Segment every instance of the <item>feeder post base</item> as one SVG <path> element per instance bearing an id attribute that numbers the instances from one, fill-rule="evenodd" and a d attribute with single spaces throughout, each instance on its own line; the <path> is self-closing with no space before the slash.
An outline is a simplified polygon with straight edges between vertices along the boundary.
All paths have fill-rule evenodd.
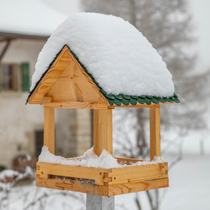
<path id="1" fill-rule="evenodd" d="M 86 210 L 114 210 L 115 208 L 114 196 L 110 197 L 102 196 L 97 195 L 87 194 L 86 199 Z"/>

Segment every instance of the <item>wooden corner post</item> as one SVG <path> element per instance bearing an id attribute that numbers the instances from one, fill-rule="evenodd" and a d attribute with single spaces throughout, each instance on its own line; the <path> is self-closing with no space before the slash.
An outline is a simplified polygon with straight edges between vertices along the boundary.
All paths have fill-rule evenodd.
<path id="1" fill-rule="evenodd" d="M 160 134 L 160 106 L 154 108 L 150 108 L 150 160 L 153 160 L 154 156 L 159 157 L 161 156 L 161 151 Z"/>
<path id="2" fill-rule="evenodd" d="M 94 109 L 93 112 L 93 137 L 94 151 L 99 157 L 102 152 L 105 148 L 112 156 L 113 152 L 112 133 L 112 110 L 103 110 L 99 109 L 99 110 Z"/>
<path id="3" fill-rule="evenodd" d="M 44 145 L 48 147 L 50 152 L 50 153 L 54 154 L 55 148 L 55 137 L 54 139 L 55 127 L 54 112 L 54 108 L 44 108 Z"/>

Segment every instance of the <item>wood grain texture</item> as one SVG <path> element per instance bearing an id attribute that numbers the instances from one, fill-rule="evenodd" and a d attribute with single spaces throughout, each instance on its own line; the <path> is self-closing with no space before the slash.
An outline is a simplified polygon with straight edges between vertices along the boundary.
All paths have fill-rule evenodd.
<path id="1" fill-rule="evenodd" d="M 150 108 L 150 160 L 153 160 L 154 156 L 159 157 L 161 156 L 161 150 L 160 133 L 160 107 L 155 107 L 157 108 Z"/>
<path id="2" fill-rule="evenodd" d="M 54 102 L 84 102 L 104 104 L 108 105 L 108 102 L 99 89 L 89 76 L 77 61 L 66 46 L 65 46 L 50 68 L 40 82 L 27 101 L 32 104 L 43 104 L 43 97 L 47 96 L 52 97 Z"/>
<path id="3" fill-rule="evenodd" d="M 92 80 L 89 76 L 80 65 L 74 57 L 69 51 L 67 54 L 69 58 L 64 61 L 61 59 L 60 65 L 61 65 L 63 61 L 64 63 L 68 61 L 68 65 L 60 76 L 58 80 L 51 89 L 48 94 L 48 96 L 53 96 L 54 101 L 57 102 L 73 101 L 82 102 L 98 103 L 104 102 L 102 103 L 108 104 L 107 101 L 99 90 L 97 86 Z M 99 101 L 100 98 L 100 102 Z"/>
<path id="4" fill-rule="evenodd" d="M 67 52 L 70 50 L 66 47 L 65 46 L 59 55 L 55 60 L 47 72 L 37 86 L 31 95 L 28 99 L 28 102 L 31 104 L 42 104 L 42 101 L 43 97 L 47 95 L 47 94 L 55 83 L 62 73 L 64 69 L 59 69 L 58 66 L 59 62 L 60 62 L 62 57 L 67 55 Z M 68 63 L 65 64 L 68 65 Z"/>
<path id="5" fill-rule="evenodd" d="M 169 182 L 168 178 L 163 179 L 151 180 L 134 183 L 122 184 L 110 186 L 103 186 L 91 184 L 83 184 L 78 182 L 64 183 L 66 182 L 61 180 L 51 179 L 41 178 L 37 176 L 36 179 L 36 186 L 60 190 L 68 190 L 78 192 L 103 196 L 112 196 L 131 193 L 136 192 L 148 190 L 157 189 L 167 187 L 169 186 Z"/>
<path id="6" fill-rule="evenodd" d="M 115 157 L 113 158 L 117 159 L 118 162 L 122 162 L 120 161 L 125 162 L 127 163 L 125 164 L 131 163 L 129 162 L 133 163 L 141 161 L 145 161 L 143 160 L 138 159 L 128 158 Z"/>
<path id="7" fill-rule="evenodd" d="M 43 104 L 52 102 L 53 100 L 53 98 L 51 97 L 43 97 L 42 102 Z"/>
<path id="8" fill-rule="evenodd" d="M 105 148 L 112 156 L 113 152 L 112 131 L 112 110 L 94 110 L 93 113 L 93 137 L 94 151 L 99 157 L 102 152 Z"/>
<path id="9" fill-rule="evenodd" d="M 126 194 L 130 193 L 143 191 L 155 189 L 164 188 L 169 186 L 169 182 L 168 178 L 164 178 L 164 179 L 151 180 L 134 183 L 122 184 L 110 186 L 108 188 L 108 196 L 113 196 L 122 194 Z"/>
<path id="10" fill-rule="evenodd" d="M 108 186 L 120 184 L 134 183 L 142 181 L 157 179 L 168 178 L 168 164 L 166 163 L 152 164 L 148 165 L 132 166 L 117 168 L 108 169 L 98 168 L 85 167 L 65 165 L 47 163 L 37 162 L 37 174 L 42 178 L 50 177 L 52 175 L 59 176 L 72 177 L 77 178 L 94 180 L 96 185 L 103 185 Z M 76 159 L 75 157 L 71 159 Z"/>
<path id="11" fill-rule="evenodd" d="M 108 182 L 107 185 L 112 185 L 128 183 L 133 183 L 141 181 L 150 180 L 154 179 L 167 178 L 168 176 L 168 168 L 167 163 L 158 163 L 160 164 L 142 165 L 138 166 L 134 166 L 119 168 L 113 168 L 112 170 L 108 175 L 109 179 L 111 176 L 111 181 Z"/>
<path id="12" fill-rule="evenodd" d="M 68 108 L 73 109 L 71 108 L 78 109 L 113 109 L 113 108 L 105 104 L 92 104 L 88 102 L 50 102 L 48 103 L 44 103 L 44 107 L 49 108 Z"/>
<path id="13" fill-rule="evenodd" d="M 54 108 L 44 108 L 44 145 L 48 147 L 50 152 L 53 154 L 54 154 L 55 148 L 55 123 Z"/>
<path id="14" fill-rule="evenodd" d="M 38 162 L 37 165 L 41 169 L 37 170 L 37 174 L 41 176 L 40 177 L 41 179 L 44 175 L 46 178 L 46 174 L 51 175 L 63 176 L 70 177 L 81 178 L 86 179 L 90 179 L 95 180 L 95 184 L 99 185 L 103 185 L 104 183 L 104 173 L 107 173 L 111 170 L 109 169 L 94 168 L 88 167 L 84 167 L 65 165 L 55 164 Z"/>

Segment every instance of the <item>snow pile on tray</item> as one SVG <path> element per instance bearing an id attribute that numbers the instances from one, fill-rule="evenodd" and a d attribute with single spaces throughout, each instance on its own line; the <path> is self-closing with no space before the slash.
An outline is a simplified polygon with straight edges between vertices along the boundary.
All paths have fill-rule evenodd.
<path id="1" fill-rule="evenodd" d="M 105 150 L 103 150 L 103 151 L 99 157 L 94 153 L 93 148 L 90 149 L 83 154 L 85 155 L 75 158 L 67 159 L 60 156 L 57 156 L 49 152 L 49 151 L 47 146 L 43 146 L 42 151 L 38 159 L 39 163 L 40 162 L 52 163 L 65 165 L 80 166 L 86 167 L 103 168 L 107 168 L 105 169 L 112 168 L 118 168 L 132 166 L 145 165 L 150 164 L 163 163 L 163 160 L 159 157 L 155 157 L 153 161 L 141 161 L 134 163 L 129 163 L 129 165 L 128 165 L 124 163 L 123 162 L 119 164 L 116 159 Z"/>
<path id="2" fill-rule="evenodd" d="M 140 96 L 141 95 L 148 95 L 166 97 L 172 96 L 174 92 L 174 85 L 172 81 L 172 77 L 161 57 L 144 36 L 133 26 L 129 22 L 125 21 L 121 18 L 110 15 L 106 15 L 94 13 L 78 13 L 67 18 L 53 33 L 44 46 L 38 57 L 38 58 L 35 68 L 35 72 L 32 78 L 32 84 L 30 90 L 32 91 L 44 72 L 45 72 L 50 64 L 64 45 L 68 45 L 72 51 L 76 54 L 80 61 L 93 76 L 102 88 L 109 94 L 123 94 Z"/>

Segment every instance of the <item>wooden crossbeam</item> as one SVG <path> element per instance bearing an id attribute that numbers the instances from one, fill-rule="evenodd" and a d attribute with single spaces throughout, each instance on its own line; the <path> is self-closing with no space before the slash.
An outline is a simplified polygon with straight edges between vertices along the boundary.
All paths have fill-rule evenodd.
<path id="1" fill-rule="evenodd" d="M 60 176 L 64 178 L 64 180 L 68 180 L 68 178 L 84 179 L 88 179 L 94 181 L 94 184 L 98 185 L 111 186 L 120 184 L 135 183 L 142 181 L 168 178 L 168 163 L 149 164 L 147 165 L 131 166 L 120 168 L 116 168 L 108 169 L 88 167 L 74 166 L 57 164 L 37 162 L 37 169 L 36 173 L 38 177 L 43 178 L 49 178 L 52 176 Z"/>
<path id="2" fill-rule="evenodd" d="M 81 192 L 91 194 L 105 196 L 112 196 L 130 193 L 142 191 L 155 189 L 167 187 L 169 186 L 169 182 L 168 178 L 159 179 L 153 180 L 139 181 L 141 182 L 131 183 L 121 184 L 109 186 L 90 184 L 84 184 L 77 182 L 66 183 L 62 180 L 50 179 L 36 177 L 36 186 L 54 189 L 63 190 L 68 190 L 77 192 Z"/>
<path id="3" fill-rule="evenodd" d="M 50 101 L 45 102 L 41 101 L 44 103 L 44 107 L 47 108 L 62 108 L 79 109 L 114 109 L 114 108 L 109 106 L 105 104 L 92 103 L 86 102 L 48 102 Z M 49 98 L 51 97 L 43 97 L 47 99 L 45 100 L 50 100 Z"/>

